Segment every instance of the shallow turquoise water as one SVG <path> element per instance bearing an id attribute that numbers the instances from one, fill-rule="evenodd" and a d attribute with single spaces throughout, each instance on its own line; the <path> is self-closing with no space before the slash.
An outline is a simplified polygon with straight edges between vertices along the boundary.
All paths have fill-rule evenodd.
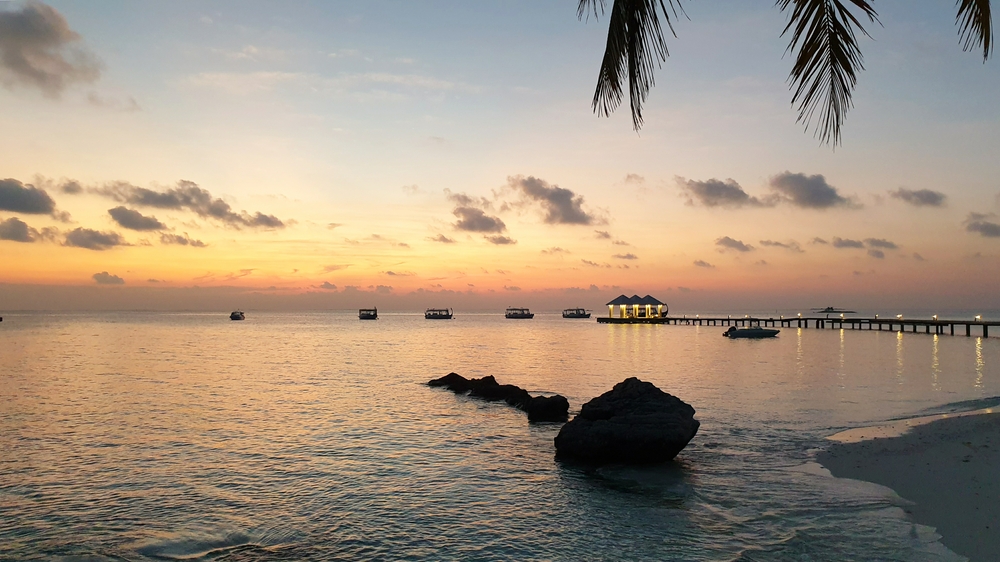
<path id="1" fill-rule="evenodd" d="M 377 322 L 359 322 L 354 314 L 251 314 L 242 322 L 230 322 L 227 314 L 6 315 L 0 327 L 0 559 L 193 559 L 720 560 L 956 560 L 928 528 L 911 525 L 891 491 L 873 485 L 829 478 L 811 462 L 824 437 L 842 429 L 933 411 L 943 405 L 1000 395 L 1000 339 L 866 332 L 785 329 L 775 341 L 729 341 L 718 327 L 604 325 L 543 314 L 530 321 L 508 321 L 497 315 L 458 314 L 453 321 L 426 321 L 419 315 L 383 314 Z M 421 385 L 451 370 L 467 376 L 495 375 L 501 382 L 568 396 L 572 410 L 630 375 L 647 380 L 693 404 L 703 425 L 676 463 L 656 467 L 587 469 L 554 461 L 555 424 L 529 425 L 520 411 Z"/>

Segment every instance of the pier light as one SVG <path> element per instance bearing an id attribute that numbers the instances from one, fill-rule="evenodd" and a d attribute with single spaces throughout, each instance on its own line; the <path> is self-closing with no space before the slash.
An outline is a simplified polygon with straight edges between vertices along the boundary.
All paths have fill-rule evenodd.
<path id="1" fill-rule="evenodd" d="M 982 316 L 980 315 L 976 315 L 975 318 L 976 321 L 978 322 L 982 321 Z"/>
<path id="2" fill-rule="evenodd" d="M 841 313 L 840 315 L 841 319 L 844 319 L 845 317 L 844 313 Z"/>
<path id="3" fill-rule="evenodd" d="M 901 320 L 903 319 L 903 315 L 901 314 L 897 314 L 896 317 L 897 319 Z"/>
<path id="4" fill-rule="evenodd" d="M 937 316 L 936 314 L 932 316 L 932 319 L 935 321 L 939 320 L 938 319 L 938 314 Z"/>
<path id="5" fill-rule="evenodd" d="M 798 318 L 801 318 L 802 317 L 802 313 L 798 313 Z"/>
<path id="6" fill-rule="evenodd" d="M 874 317 L 877 321 L 878 318 L 878 314 L 875 314 Z"/>

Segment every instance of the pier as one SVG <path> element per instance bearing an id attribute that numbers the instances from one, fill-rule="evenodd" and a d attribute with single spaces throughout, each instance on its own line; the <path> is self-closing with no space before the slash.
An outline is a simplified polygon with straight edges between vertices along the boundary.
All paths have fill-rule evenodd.
<path id="1" fill-rule="evenodd" d="M 949 335 L 957 335 L 989 337 L 990 327 L 1000 328 L 1000 321 L 984 321 L 980 319 L 971 320 L 925 319 L 881 318 L 848 318 L 804 316 L 770 318 L 750 317 L 703 317 L 697 315 L 693 317 L 676 317 L 668 316 L 661 318 L 659 323 L 678 325 L 717 326 L 747 326 L 758 321 L 761 326 L 796 328 L 841 329 L 888 331 Z"/>

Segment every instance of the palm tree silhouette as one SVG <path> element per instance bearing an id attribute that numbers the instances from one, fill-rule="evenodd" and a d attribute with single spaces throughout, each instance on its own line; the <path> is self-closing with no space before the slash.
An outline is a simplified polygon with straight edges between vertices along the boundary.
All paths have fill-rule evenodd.
<path id="1" fill-rule="evenodd" d="M 797 122 L 814 129 L 814 134 L 822 143 L 840 145 L 843 121 L 852 104 L 852 94 L 857 81 L 857 72 L 864 69 L 856 31 L 870 38 L 861 21 L 881 24 L 870 0 L 776 0 L 776 6 L 783 12 L 790 11 L 789 20 L 781 35 L 791 34 L 786 52 L 794 53 L 795 60 L 788 78 L 798 112 Z M 681 0 L 612 0 L 607 43 L 593 100 L 594 112 L 607 117 L 620 106 L 623 96 L 623 81 L 628 80 L 629 100 L 634 129 L 638 131 L 643 124 L 642 107 L 654 82 L 654 68 L 667 60 L 668 51 L 664 38 L 664 25 L 676 37 L 673 25 L 679 14 L 684 14 Z M 960 43 L 965 51 L 982 49 L 984 63 L 990 58 L 993 49 L 991 0 L 956 0 Z M 596 17 L 605 13 L 606 0 L 579 0 L 578 17 L 582 19 L 592 14 Z"/>

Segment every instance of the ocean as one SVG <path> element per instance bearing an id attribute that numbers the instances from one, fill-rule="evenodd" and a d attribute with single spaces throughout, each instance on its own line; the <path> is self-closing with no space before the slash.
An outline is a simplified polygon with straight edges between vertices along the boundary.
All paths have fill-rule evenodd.
<path id="1" fill-rule="evenodd" d="M 875 484 L 831 478 L 813 459 L 829 434 L 889 419 L 1000 404 L 1000 339 L 887 332 L 784 328 L 775 340 L 727 340 L 722 327 L 610 325 L 540 313 L 532 320 L 505 320 L 501 313 L 462 313 L 449 321 L 426 321 L 419 313 L 383 313 L 377 321 L 359 322 L 355 312 L 283 313 L 248 311 L 245 322 L 231 322 L 226 313 L 5 314 L 0 327 L 0 560 L 562 560 L 819 561 L 826 560 L 949 561 L 962 559 L 942 546 L 932 529 L 907 522 L 904 499 Z M 553 441 L 560 424 L 529 424 L 523 412 L 423 385 L 451 371 L 470 377 L 489 375 L 536 393 L 560 393 L 569 399 L 571 412 L 627 377 L 638 376 L 693 405 L 702 428 L 675 462 L 659 466 L 591 468 L 555 460 Z"/>

